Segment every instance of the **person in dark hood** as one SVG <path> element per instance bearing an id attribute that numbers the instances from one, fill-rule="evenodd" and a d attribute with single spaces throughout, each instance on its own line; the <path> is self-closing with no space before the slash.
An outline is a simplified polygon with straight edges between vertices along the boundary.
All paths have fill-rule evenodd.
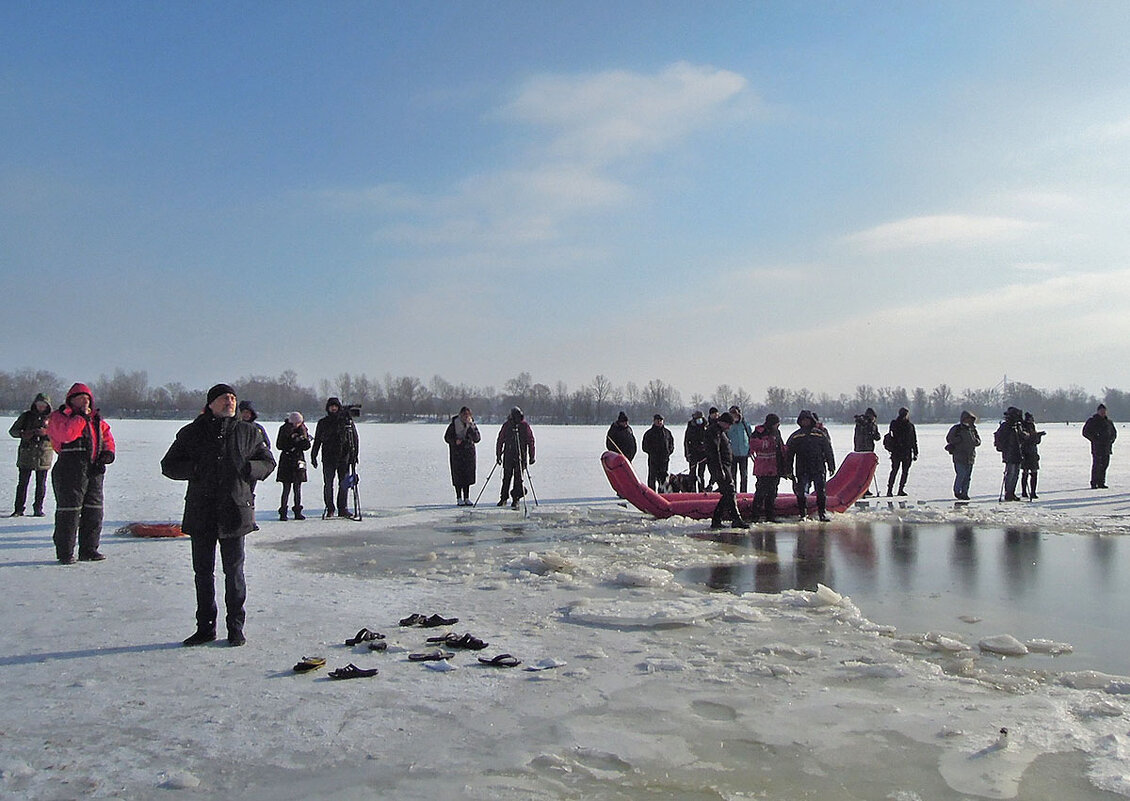
<path id="1" fill-rule="evenodd" d="M 658 484 L 666 480 L 668 474 L 670 457 L 674 449 L 674 442 L 673 435 L 665 426 L 663 416 L 657 413 L 653 417 L 653 424 L 644 434 L 642 438 L 642 448 L 648 457 L 648 476 L 647 483 L 650 489 L 657 489 Z"/>
<path id="2" fill-rule="evenodd" d="M 797 417 L 798 429 L 791 434 L 786 444 L 786 467 L 794 476 L 794 493 L 797 499 L 801 519 L 807 516 L 807 492 L 810 484 L 814 487 L 817 503 L 818 519 L 823 522 L 828 521 L 826 510 L 826 475 L 835 471 L 834 455 L 830 439 L 823 427 L 818 426 L 816 416 L 808 410 L 802 410 Z"/>
<path id="3" fill-rule="evenodd" d="M 1005 412 L 1002 420 L 994 436 L 994 447 L 1000 452 L 1004 467 L 1004 475 L 1001 498 L 1005 501 L 1019 501 L 1020 499 L 1016 494 L 1016 487 L 1019 477 L 1022 458 L 1022 447 L 1028 437 L 1022 426 L 1023 415 L 1020 409 L 1010 406 Z"/>
<path id="4" fill-rule="evenodd" d="M 1106 480 L 1106 473 L 1108 468 L 1113 445 L 1117 437 L 1117 430 L 1112 420 L 1108 416 L 1107 407 L 1103 404 L 1099 404 L 1096 413 L 1087 420 L 1082 429 L 1082 436 L 1091 442 L 1092 464 L 1090 483 L 1090 489 L 1107 489 Z"/>
<path id="5" fill-rule="evenodd" d="M 689 466 L 689 474 L 695 479 L 695 491 L 703 491 L 705 487 L 706 455 L 707 449 L 705 433 L 706 429 L 706 420 L 701 410 L 695 410 L 687 424 L 684 436 L 684 454 Z"/>
<path id="6" fill-rule="evenodd" d="M 171 479 L 188 482 L 181 528 L 191 538 L 196 604 L 196 631 L 182 642 L 186 646 L 196 646 L 215 640 L 218 613 L 215 595 L 215 559 L 218 546 L 224 574 L 227 639 L 229 646 L 241 646 L 247 641 L 244 634 L 246 593 L 244 537 L 254 529 L 255 510 L 251 482 L 265 479 L 274 469 L 276 464 L 269 445 L 257 427 L 236 417 L 237 398 L 233 388 L 226 384 L 216 384 L 208 392 L 205 408 L 192 422 L 180 429 L 161 462 L 162 474 Z"/>
<path id="7" fill-rule="evenodd" d="M 707 463 L 711 476 L 711 483 L 717 483 L 721 496 L 712 514 L 711 529 L 721 529 L 723 519 L 730 519 L 732 527 L 742 529 L 749 528 L 749 524 L 742 519 L 736 505 L 736 492 L 733 471 L 733 455 L 728 432 L 734 421 L 729 411 L 721 414 L 707 426 L 706 434 L 707 448 Z"/>
<path id="8" fill-rule="evenodd" d="M 498 464 L 503 466 L 503 474 L 501 496 L 497 506 L 504 506 L 510 496 L 512 508 L 517 509 L 520 501 L 525 494 L 523 482 L 523 469 L 535 463 L 535 445 L 533 432 L 520 407 L 514 406 L 501 427 L 496 442 L 496 459 Z M 511 491 L 511 481 L 514 487 Z"/>
<path id="9" fill-rule="evenodd" d="M 873 408 L 868 407 L 864 413 L 855 415 L 854 444 L 854 450 L 858 452 L 875 452 L 875 442 L 879 441 L 881 437 L 877 424 L 877 415 Z"/>
<path id="10" fill-rule="evenodd" d="M 330 397 L 325 405 L 326 415 L 317 422 L 311 454 L 311 465 L 317 469 L 319 452 L 322 454 L 324 519 L 337 515 L 341 517 L 352 517 L 348 507 L 348 493 L 347 478 L 358 462 L 358 434 L 349 410 L 343 406 L 337 397 Z M 337 482 L 336 501 L 335 506 L 335 477 Z"/>
<path id="11" fill-rule="evenodd" d="M 898 488 L 898 495 L 906 496 L 905 488 L 911 463 L 918 458 L 918 447 L 915 427 L 909 418 L 909 410 L 904 407 L 899 409 L 897 418 L 891 421 L 887 437 L 883 442 L 890 454 L 892 468 L 888 479 L 887 496 L 892 497 L 895 479 L 902 470 Z"/>
<path id="12" fill-rule="evenodd" d="M 86 384 L 76 383 L 68 391 L 64 405 L 51 413 L 48 419 L 47 430 L 53 449 L 59 455 L 51 474 L 56 503 L 54 541 L 58 561 L 62 564 L 73 564 L 77 536 L 79 561 L 102 561 L 105 557 L 98 551 L 103 520 L 103 484 L 106 467 L 116 459 L 115 443 L 109 426 L 95 406 L 92 392 Z"/>
<path id="13" fill-rule="evenodd" d="M 1026 437 L 1021 445 L 1021 495 L 1032 500 L 1037 500 L 1036 488 L 1040 459 L 1038 449 L 1039 444 L 1047 432 L 1038 430 L 1031 412 L 1026 412 L 1023 418 L 1022 427 Z"/>
<path id="14" fill-rule="evenodd" d="M 976 418 L 970 411 L 962 411 L 959 422 L 947 432 L 945 449 L 952 455 L 955 473 L 955 480 L 953 488 L 955 499 L 969 501 L 969 489 L 975 458 L 975 449 L 981 445 L 981 439 L 975 425 Z"/>
<path id="15" fill-rule="evenodd" d="M 452 417 L 449 425 L 445 431 L 444 438 L 449 447 L 449 459 L 452 483 L 457 494 L 457 505 L 464 506 L 474 505 L 469 498 L 469 490 L 476 480 L 476 444 L 481 441 L 481 434 L 468 406 L 463 406 L 457 416 Z"/>
<path id="16" fill-rule="evenodd" d="M 629 424 L 629 419 L 625 411 L 621 411 L 616 420 L 610 425 L 606 437 L 606 450 L 620 453 L 631 463 L 637 451 L 637 443 L 633 432 Z"/>
<path id="17" fill-rule="evenodd" d="M 264 440 L 269 446 L 271 440 L 264 427 L 258 421 L 258 414 L 250 400 L 243 400 L 238 403 L 237 411 L 241 420 L 251 424 L 260 432 Z M 251 488 L 253 497 L 255 493 L 257 482 L 253 479 L 251 482 Z M 259 530 L 256 524 L 253 530 Z"/>
<path id="18" fill-rule="evenodd" d="M 47 422 L 52 410 L 49 397 L 43 393 L 38 393 L 28 409 L 20 414 L 9 429 L 9 435 L 20 440 L 17 453 L 18 480 L 12 517 L 24 516 L 29 485 L 33 472 L 35 476 L 35 485 L 32 508 L 34 516 L 41 517 L 45 515 L 43 508 L 46 492 L 46 479 L 54 458 L 54 453 L 47 430 Z"/>

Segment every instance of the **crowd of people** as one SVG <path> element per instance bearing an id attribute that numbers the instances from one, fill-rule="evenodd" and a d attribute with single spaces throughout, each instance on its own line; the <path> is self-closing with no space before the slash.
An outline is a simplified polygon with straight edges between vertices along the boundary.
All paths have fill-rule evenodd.
<path id="1" fill-rule="evenodd" d="M 306 451 L 315 470 L 322 458 L 324 517 L 356 517 L 361 510 L 349 510 L 348 489 L 357 482 L 358 437 L 353 418 L 358 410 L 330 397 L 312 438 L 300 411 L 288 413 L 275 438 L 276 461 L 269 436 L 250 401 L 239 402 L 235 389 L 222 382 L 209 389 L 202 412 L 179 431 L 160 464 L 163 476 L 188 483 L 181 529 L 191 539 L 196 601 L 196 629 L 182 644 L 194 647 L 217 639 L 218 611 L 215 594 L 215 558 L 218 549 L 224 576 L 226 641 L 232 646 L 243 646 L 246 596 L 244 536 L 255 530 L 255 485 L 274 472 L 281 489 L 279 520 L 304 520 L 301 487 L 307 480 Z M 772 523 L 781 479 L 790 479 L 802 518 L 806 516 L 808 491 L 815 492 L 817 519 L 827 521 L 825 483 L 836 467 L 830 435 L 814 411 L 801 410 L 795 431 L 784 440 L 778 415 L 771 413 L 756 427 L 747 423 L 737 405 L 726 410 L 693 411 L 683 435 L 683 451 L 689 470 L 678 485 L 669 471 L 676 440 L 658 412 L 641 440 L 647 459 L 647 484 L 652 490 L 720 493 L 710 526 L 746 527 L 762 519 Z M 60 407 L 53 409 L 49 397 L 39 393 L 8 430 L 20 442 L 17 453 L 18 480 L 12 517 L 24 516 L 33 475 L 32 515 L 43 516 L 48 470 L 55 499 L 54 542 L 58 563 L 71 564 L 77 560 L 96 562 L 106 558 L 99 550 L 103 518 L 103 475 L 115 460 L 116 444 L 109 425 L 99 412 L 89 385 L 74 383 Z M 1040 432 L 1032 414 L 1009 406 L 992 440 L 1005 466 L 1001 501 L 1037 498 Z M 886 495 L 903 495 L 912 463 L 919 457 L 915 427 L 903 407 L 881 438 L 873 408 L 855 417 L 854 450 L 873 452 L 880 439 L 891 458 Z M 527 490 L 523 477 L 535 460 L 535 433 L 517 405 L 501 425 L 495 444 L 495 466 L 504 468 L 498 506 L 518 507 Z M 470 409 L 464 406 L 444 430 L 457 505 L 473 505 L 468 493 L 476 481 L 476 447 L 482 436 Z M 982 445 L 973 414 L 965 410 L 946 436 L 946 449 L 954 459 L 954 497 L 966 501 L 977 448 Z M 1106 489 L 1106 473 L 1117 432 L 1102 403 L 1082 428 L 1092 452 L 1091 489 Z M 620 412 L 606 433 L 606 448 L 634 460 L 638 446 L 626 412 Z M 737 492 L 747 492 L 751 460 L 755 485 L 751 521 L 743 520 L 736 505 Z"/>

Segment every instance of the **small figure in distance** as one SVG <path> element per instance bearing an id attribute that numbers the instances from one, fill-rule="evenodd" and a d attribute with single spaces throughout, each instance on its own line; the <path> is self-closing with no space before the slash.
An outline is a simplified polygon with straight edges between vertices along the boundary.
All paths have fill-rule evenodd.
<path id="1" fill-rule="evenodd" d="M 807 494 L 810 483 L 814 486 L 819 521 L 828 522 L 826 510 L 826 474 L 835 472 L 835 464 L 832 446 L 826 431 L 816 423 L 816 418 L 811 411 L 802 410 L 797 417 L 798 428 L 789 438 L 786 444 L 786 463 L 794 477 L 794 489 L 801 519 L 807 518 Z"/>
<path id="2" fill-rule="evenodd" d="M 1106 473 L 1108 468 L 1113 445 L 1117 437 L 1117 432 L 1113 421 L 1109 419 L 1106 405 L 1100 403 L 1095 414 L 1090 417 L 1083 426 L 1082 435 L 1091 442 L 1092 464 L 1090 483 L 1090 489 L 1107 489 L 1106 480 Z"/>
<path id="3" fill-rule="evenodd" d="M 665 428 L 664 417 L 656 412 L 653 416 L 653 424 L 644 434 L 642 438 L 642 450 L 648 455 L 648 474 L 647 483 L 649 488 L 656 490 L 659 483 L 666 481 L 669 468 L 670 457 L 674 449 L 674 441 L 673 436 L 669 430 Z"/>
<path id="4" fill-rule="evenodd" d="M 975 458 L 975 449 L 981 445 L 981 439 L 975 426 L 976 418 L 970 411 L 963 411 L 960 416 L 960 421 L 948 430 L 945 449 L 952 455 L 955 473 L 955 479 L 953 487 L 955 499 L 969 501 L 969 489 Z"/>
<path id="5" fill-rule="evenodd" d="M 11 436 L 20 440 L 16 460 L 18 476 L 14 507 L 11 517 L 24 516 L 29 485 L 33 472 L 35 476 L 35 484 L 33 500 L 33 514 L 37 517 L 44 517 L 43 505 L 46 493 L 47 474 L 54 460 L 54 453 L 47 429 L 47 422 L 52 410 L 49 397 L 43 393 L 38 393 L 28 409 L 18 416 L 8 431 Z"/>
<path id="6" fill-rule="evenodd" d="M 625 411 L 620 411 L 616 420 L 610 425 L 606 437 L 606 450 L 620 453 L 631 463 L 637 451 L 637 445 L 634 433 L 629 424 L 629 419 Z"/>
<path id="7" fill-rule="evenodd" d="M 1031 412 L 1026 412 L 1023 418 L 1022 427 L 1026 435 L 1021 445 L 1021 496 L 1033 500 L 1037 499 L 1036 489 L 1040 458 L 1038 450 L 1039 445 L 1046 432 L 1038 431 Z"/>
<path id="8" fill-rule="evenodd" d="M 501 496 L 497 506 L 505 506 L 509 494 L 512 508 L 517 509 L 520 501 L 525 494 L 523 482 L 523 471 L 527 466 L 535 463 L 535 443 L 532 429 L 520 407 L 514 406 L 507 419 L 501 426 L 496 443 L 496 459 L 498 464 L 503 466 L 503 474 Z M 514 487 L 511 491 L 511 481 Z"/>
<path id="9" fill-rule="evenodd" d="M 875 452 L 875 442 L 879 441 L 881 437 L 877 424 L 877 415 L 873 408 L 868 407 L 864 413 L 855 415 L 854 442 L 854 451 L 859 452 Z"/>
<path id="10" fill-rule="evenodd" d="M 469 490 L 476 480 L 476 444 L 481 441 L 481 435 L 469 407 L 463 406 L 457 415 L 451 418 L 451 422 L 445 431 L 444 438 L 449 447 L 449 459 L 452 483 L 457 497 L 457 505 L 470 507 Z"/>

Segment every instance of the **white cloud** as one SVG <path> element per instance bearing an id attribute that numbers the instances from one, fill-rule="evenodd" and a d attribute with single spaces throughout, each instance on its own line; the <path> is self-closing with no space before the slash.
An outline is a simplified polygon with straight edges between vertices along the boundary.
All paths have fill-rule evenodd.
<path id="1" fill-rule="evenodd" d="M 844 242 L 873 251 L 887 251 L 936 246 L 970 246 L 1015 240 L 1039 227 L 1037 223 L 1009 217 L 952 214 L 913 217 L 883 224 L 846 236 Z"/>

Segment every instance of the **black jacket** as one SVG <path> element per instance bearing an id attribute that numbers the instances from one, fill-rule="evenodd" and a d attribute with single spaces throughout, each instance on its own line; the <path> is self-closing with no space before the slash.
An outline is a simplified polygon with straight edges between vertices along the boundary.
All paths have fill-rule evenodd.
<path id="1" fill-rule="evenodd" d="M 307 481 L 307 473 L 304 452 L 311 448 L 311 440 L 308 429 L 304 423 L 298 426 L 294 426 L 289 422 L 284 422 L 279 430 L 275 444 L 279 452 L 278 463 L 277 481 L 283 483 L 302 483 Z"/>
<path id="2" fill-rule="evenodd" d="M 874 452 L 876 443 L 880 438 L 880 433 L 876 421 L 863 415 L 857 415 L 855 419 L 854 440 L 854 450 L 858 452 Z"/>
<path id="3" fill-rule="evenodd" d="M 668 463 L 674 448 L 674 441 L 672 433 L 664 426 L 652 425 L 644 434 L 642 438 L 642 449 L 648 456 L 650 461 L 660 462 L 664 464 Z"/>
<path id="4" fill-rule="evenodd" d="M 637 450 L 637 445 L 635 437 L 630 425 L 620 427 L 615 421 L 610 427 L 606 436 L 606 450 L 622 453 L 629 461 L 633 460 Z"/>
<path id="5" fill-rule="evenodd" d="M 347 409 L 341 409 L 335 413 L 329 413 L 318 421 L 315 431 L 315 435 L 311 452 L 311 460 L 316 461 L 321 451 L 323 464 L 329 466 L 346 465 L 356 465 L 358 458 L 358 439 L 356 427 Z"/>
<path id="6" fill-rule="evenodd" d="M 890 451 L 892 458 L 908 458 L 912 456 L 917 458 L 919 452 L 914 424 L 907 418 L 896 418 L 890 422 L 889 431 L 892 436 L 892 445 Z"/>
<path id="7" fill-rule="evenodd" d="M 265 479 L 275 469 L 275 458 L 257 426 L 234 418 L 218 418 L 208 409 L 181 429 L 161 462 L 162 474 L 171 479 L 188 481 L 181 529 L 190 536 L 213 536 L 221 538 L 243 536 L 254 529 L 254 500 L 250 482 Z"/>
<path id="8" fill-rule="evenodd" d="M 824 429 L 815 425 L 807 428 L 801 427 L 791 434 L 786 443 L 786 465 L 793 474 L 799 476 L 823 475 L 826 467 L 828 473 L 834 472 L 835 468 L 834 454 L 830 440 Z"/>
<path id="9" fill-rule="evenodd" d="M 1095 413 L 1084 424 L 1082 435 L 1091 442 L 1092 452 L 1109 453 L 1117 436 L 1117 430 L 1112 420 Z"/>
<path id="10" fill-rule="evenodd" d="M 693 465 L 705 459 L 707 449 L 706 434 L 707 423 L 697 424 L 693 418 L 687 425 L 684 437 L 684 454 L 687 461 Z"/>
<path id="11" fill-rule="evenodd" d="M 473 485 L 476 481 L 476 472 L 477 462 L 476 443 L 481 442 L 481 434 L 476 424 L 472 421 L 466 429 L 466 434 L 457 445 L 456 424 L 460 417 L 454 416 L 445 431 L 444 440 L 449 446 L 449 460 L 453 486 L 460 487 Z"/>
<path id="12" fill-rule="evenodd" d="M 723 480 L 732 485 L 733 452 L 728 435 L 719 423 L 715 421 L 707 425 L 705 434 L 706 444 L 706 450 L 705 457 L 711 476 L 715 483 L 721 484 Z"/>

